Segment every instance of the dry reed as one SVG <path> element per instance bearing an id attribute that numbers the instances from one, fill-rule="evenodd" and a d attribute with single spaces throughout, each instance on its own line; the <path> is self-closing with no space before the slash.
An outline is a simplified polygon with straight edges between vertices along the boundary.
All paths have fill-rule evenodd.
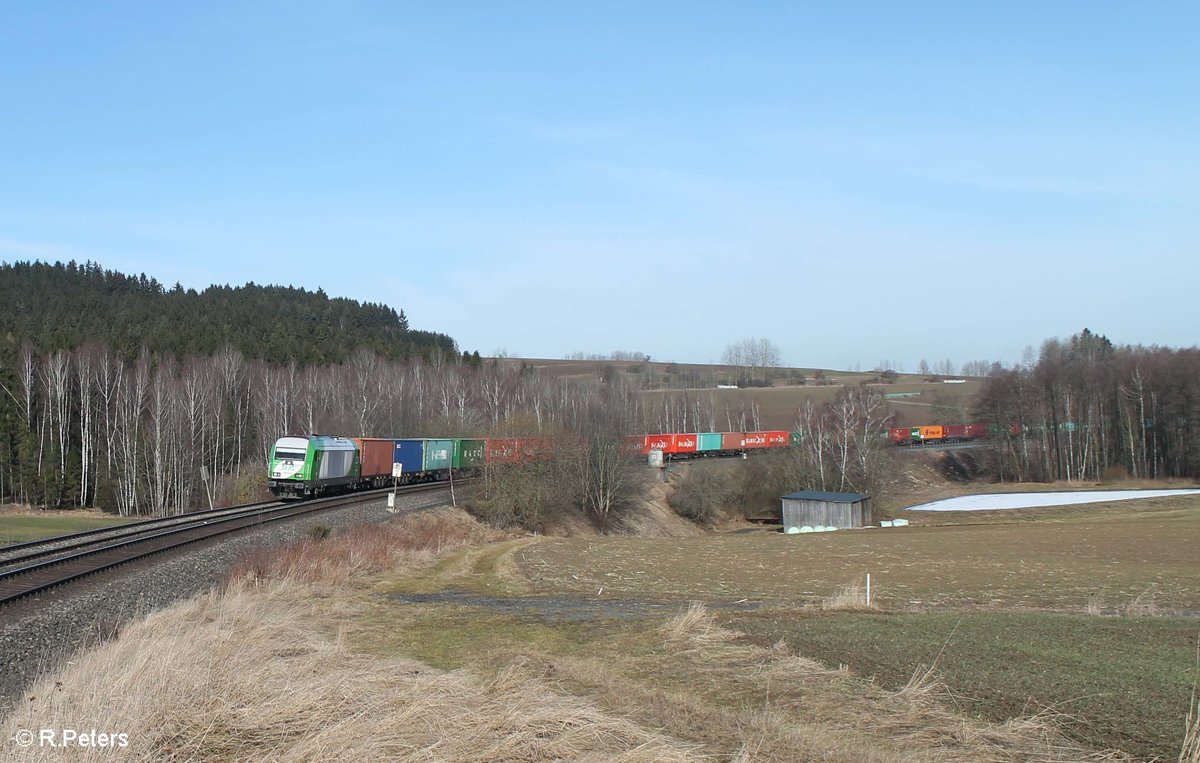
<path id="1" fill-rule="evenodd" d="M 696 748 L 602 711 L 585 701 L 553 692 L 544 683 L 510 670 L 483 678 L 464 671 L 442 672 L 410 660 L 376 658 L 350 652 L 336 635 L 322 634 L 312 627 L 307 587 L 288 581 L 248 587 L 239 584 L 154 615 L 126 629 L 119 639 L 88 653 L 31 691 L 32 699 L 5 720 L 1 732 L 9 740 L 21 729 L 62 728 L 89 729 L 128 734 L 129 748 L 119 752 L 123 759 L 164 761 L 269 759 L 278 761 L 579 760 L 655 761 L 690 760 Z M 112 760 L 113 750 L 77 750 L 74 761 Z M 31 760 L 62 760 L 61 749 L 30 748 Z"/>

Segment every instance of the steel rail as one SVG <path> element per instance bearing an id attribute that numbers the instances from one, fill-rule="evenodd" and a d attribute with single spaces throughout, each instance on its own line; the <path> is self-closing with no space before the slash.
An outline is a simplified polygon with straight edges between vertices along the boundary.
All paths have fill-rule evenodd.
<path id="1" fill-rule="evenodd" d="M 0 573 L 0 606 L 8 603 L 85 576 L 155 554 L 248 528 L 377 499 L 391 490 L 383 490 L 314 500 L 296 504 L 250 509 L 237 515 L 211 520 L 200 519 L 189 524 L 170 528 L 147 536 L 118 541 L 86 550 L 30 564 L 20 568 Z M 443 489 L 444 483 L 414 485 L 400 491 L 407 494 Z"/>
<path id="2" fill-rule="evenodd" d="M 186 513 L 165 517 L 160 517 L 42 538 L 35 540 L 0 547 L 0 568 L 109 541 L 150 533 L 162 528 L 192 524 L 199 520 L 243 513 L 250 511 L 281 506 L 281 501 L 255 503 Z M 27 553 L 11 553 L 23 551 Z"/>

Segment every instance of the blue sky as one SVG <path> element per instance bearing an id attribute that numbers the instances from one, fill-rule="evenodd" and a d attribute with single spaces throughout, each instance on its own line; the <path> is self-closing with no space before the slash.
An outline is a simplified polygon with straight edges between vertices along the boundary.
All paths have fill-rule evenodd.
<path id="1" fill-rule="evenodd" d="M 87 260 L 199 289 L 213 283 L 279 282 L 405 309 L 413 326 L 449 332 L 464 349 L 537 357 L 628 349 L 675 361 L 716 362 L 727 344 L 752 336 L 774 340 L 790 365 L 850 368 L 889 360 L 914 371 L 920 359 L 1020 361 L 1024 347 L 1089 327 L 1119 342 L 1193 347 L 1200 324 L 1200 96 L 1200 3 L 1171 3 L 441 3 L 11 3 L 0 7 L 0 259 Z"/>

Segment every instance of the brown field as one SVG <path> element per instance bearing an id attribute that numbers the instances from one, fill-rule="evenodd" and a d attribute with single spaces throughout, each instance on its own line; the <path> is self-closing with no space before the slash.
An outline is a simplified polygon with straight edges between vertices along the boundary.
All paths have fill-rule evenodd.
<path id="1" fill-rule="evenodd" d="M 895 611 L 1022 609 L 1079 613 L 1098 603 L 1109 610 L 1132 606 L 1137 599 L 1160 610 L 1200 610 L 1200 496 L 1101 504 L 1060 513 L 1035 509 L 1021 521 L 1009 512 L 993 512 L 991 516 L 936 515 L 939 522 L 956 520 L 972 524 L 857 530 L 789 537 L 769 529 L 746 530 L 696 538 L 548 538 L 519 552 L 517 562 L 537 590 L 593 596 L 715 601 L 755 600 L 792 606 L 815 605 L 842 586 L 871 574 L 876 606 Z"/>
<path id="2" fill-rule="evenodd" d="M 887 400 L 888 410 L 894 414 L 896 427 L 935 423 L 960 423 L 934 421 L 934 407 L 940 405 L 968 410 L 982 384 L 976 379 L 953 385 L 927 381 L 925 376 L 902 373 L 894 384 L 880 384 L 876 373 L 807 368 L 778 369 L 774 387 L 717 390 L 715 384 L 730 377 L 729 367 L 717 365 L 651 362 L 647 374 L 644 364 L 630 361 L 589 361 L 528 359 L 504 359 L 504 363 L 516 366 L 524 363 L 546 376 L 585 382 L 601 380 L 608 368 L 627 378 L 644 378 L 651 387 L 643 392 L 649 409 L 661 406 L 664 397 L 694 399 L 698 394 L 707 406 L 710 400 L 718 416 L 717 427 L 723 431 L 736 431 L 735 418 L 757 405 L 763 428 L 790 430 L 795 424 L 798 410 L 809 400 L 818 405 L 832 400 L 843 386 L 874 382 L 882 392 L 921 392 L 921 397 Z M 809 381 L 800 387 L 789 380 L 794 373 L 803 373 Z M 819 369 L 826 376 L 823 384 L 813 380 Z"/>

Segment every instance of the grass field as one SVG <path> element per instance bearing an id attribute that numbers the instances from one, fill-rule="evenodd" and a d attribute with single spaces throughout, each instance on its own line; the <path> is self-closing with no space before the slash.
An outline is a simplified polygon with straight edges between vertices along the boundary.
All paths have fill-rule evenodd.
<path id="1" fill-rule="evenodd" d="M 782 641 L 802 655 L 876 679 L 884 688 L 899 689 L 922 667 L 936 663 L 936 673 L 965 712 L 996 721 L 1042 712 L 1056 717 L 1071 737 L 1094 747 L 1117 747 L 1144 758 L 1177 756 L 1190 694 L 1200 674 L 1196 661 L 1200 604 L 1200 500 L 1196 496 L 1070 508 L 929 517 L 945 524 L 957 520 L 968 524 L 857 531 L 798 537 L 762 530 L 695 538 L 546 539 L 515 551 L 515 559 L 537 592 L 583 597 L 720 603 L 761 602 L 759 610 L 718 609 L 719 621 L 765 646 Z M 848 582 L 861 582 L 866 572 L 872 572 L 873 612 L 826 612 L 820 605 Z"/>
<path id="2" fill-rule="evenodd" d="M 337 749 L 341 759 L 695 760 L 794 761 L 1084 760 L 1100 749 L 1105 760 L 1178 759 L 1191 692 L 1197 681 L 1200 618 L 1167 612 L 1200 609 L 1200 496 L 964 518 L 963 523 L 788 537 L 761 527 L 688 537 L 537 537 L 489 531 L 451 508 L 399 517 L 387 526 L 369 526 L 250 555 L 239 564 L 229 591 L 159 613 L 30 690 L 28 707 L 5 721 L 5 734 L 48 719 L 131 731 L 133 755 L 308 760 Z M 873 608 L 845 604 L 865 572 L 872 572 Z"/>
<path id="3" fill-rule="evenodd" d="M 638 373 L 644 364 L 627 361 L 523 360 L 505 359 L 504 363 L 517 367 L 523 363 L 548 377 L 584 381 L 601 379 L 606 369 L 612 369 L 631 379 L 646 380 L 650 387 L 642 393 L 647 409 L 661 409 L 663 398 L 686 399 L 694 406 L 698 397 L 705 408 L 717 412 L 716 428 L 721 431 L 737 431 L 739 414 L 757 410 L 763 428 L 789 430 L 795 426 L 798 411 L 809 401 L 817 405 L 831 401 L 844 386 L 878 381 L 875 373 L 823 369 L 824 385 L 814 382 L 818 369 L 780 369 L 779 386 L 737 389 L 716 389 L 713 379 L 730 375 L 724 366 L 651 362 L 651 374 Z M 899 377 L 894 384 L 878 384 L 879 391 L 887 393 L 919 393 L 918 396 L 886 400 L 887 411 L 893 413 L 895 426 L 960 422 L 940 420 L 939 415 L 948 409 L 968 411 L 982 384 L 976 379 L 952 385 L 928 381 L 925 376 L 906 374 Z M 787 380 L 792 372 L 803 373 L 809 382 L 802 386 L 792 384 Z M 701 385 L 698 379 L 708 380 Z"/>
<path id="4" fill-rule="evenodd" d="M 129 520 L 123 518 L 104 516 L 92 512 L 76 515 L 70 512 L 56 512 L 44 514 L 25 512 L 19 513 L 0 513 L 0 545 L 22 542 L 60 534 L 75 532 L 124 523 Z"/>

